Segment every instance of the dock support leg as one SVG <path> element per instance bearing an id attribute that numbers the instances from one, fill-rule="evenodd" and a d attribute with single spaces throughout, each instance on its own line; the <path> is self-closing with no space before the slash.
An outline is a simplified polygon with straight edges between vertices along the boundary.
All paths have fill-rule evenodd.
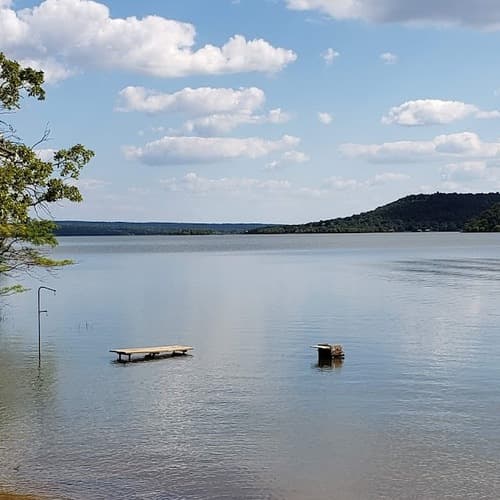
<path id="1" fill-rule="evenodd" d="M 122 358 L 121 355 L 122 357 L 121 353 L 118 353 L 119 358 L 118 359 L 119 362 L 123 361 L 122 360 Z"/>
<path id="2" fill-rule="evenodd" d="M 128 360 L 130 363 L 131 359 L 131 354 L 128 354 Z"/>

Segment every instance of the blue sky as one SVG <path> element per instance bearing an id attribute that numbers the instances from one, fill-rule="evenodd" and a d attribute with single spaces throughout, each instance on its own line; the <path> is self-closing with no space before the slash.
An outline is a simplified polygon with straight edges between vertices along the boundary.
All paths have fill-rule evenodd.
<path id="1" fill-rule="evenodd" d="M 373 208 L 410 193 L 500 191 L 500 2 L 453 0 L 197 0 L 172 1 L 0 0 L 0 49 L 11 57 L 47 72 L 47 98 L 44 103 L 25 101 L 22 111 L 10 117 L 26 142 L 35 142 L 48 124 L 52 138 L 39 147 L 41 156 L 50 157 L 51 151 L 80 142 L 96 151 L 96 157 L 83 173 L 79 185 L 86 199 L 82 204 L 56 206 L 52 216 L 60 219 L 219 222 L 272 222 L 297 223 L 348 215 Z"/>

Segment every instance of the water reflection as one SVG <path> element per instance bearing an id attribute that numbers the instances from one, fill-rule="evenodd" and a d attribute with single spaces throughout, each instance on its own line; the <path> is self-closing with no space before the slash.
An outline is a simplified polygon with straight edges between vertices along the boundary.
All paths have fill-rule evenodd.
<path id="1" fill-rule="evenodd" d="M 312 365 L 314 368 L 318 368 L 323 371 L 327 371 L 336 370 L 340 371 L 344 364 L 344 360 L 341 358 L 335 358 L 331 357 L 329 358 L 325 358 L 319 359 L 317 363 Z"/>
<path id="2" fill-rule="evenodd" d="M 43 437 L 47 429 L 47 422 L 53 419 L 56 411 L 55 400 L 56 396 L 57 374 L 55 359 L 49 352 L 45 354 L 41 366 L 38 365 L 37 350 L 17 337 L 9 337 L 4 323 L 0 323 L 0 454 L 2 463 L 0 467 L 0 485 L 7 487 L 16 487 L 24 485 L 29 489 L 31 485 L 33 465 L 41 462 L 46 453 Z"/>

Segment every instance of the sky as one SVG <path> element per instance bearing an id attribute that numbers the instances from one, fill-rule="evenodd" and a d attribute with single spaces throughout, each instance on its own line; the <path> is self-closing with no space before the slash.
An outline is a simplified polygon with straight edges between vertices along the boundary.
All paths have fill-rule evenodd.
<path id="1" fill-rule="evenodd" d="M 42 158 L 50 158 L 53 151 L 81 143 L 95 151 L 95 159 L 83 170 L 78 185 L 85 199 L 81 204 L 62 204 L 51 209 L 55 219 L 145 221 L 301 223 L 350 215 L 375 208 L 409 194 L 441 192 L 485 192 L 500 191 L 500 2 L 496 0 L 243 0 L 43 0 L 0 0 L 0 49 L 9 57 L 46 72 L 46 101 L 23 100 L 22 110 L 8 117 L 26 143 L 35 144 L 48 126 L 51 138 L 37 147 Z"/>

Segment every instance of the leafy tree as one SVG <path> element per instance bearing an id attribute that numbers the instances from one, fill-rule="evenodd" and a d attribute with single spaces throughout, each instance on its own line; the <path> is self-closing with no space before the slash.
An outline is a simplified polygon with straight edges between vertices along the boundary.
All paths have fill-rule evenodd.
<path id="1" fill-rule="evenodd" d="M 42 160 L 37 154 L 35 149 L 38 144 L 47 138 L 47 132 L 35 146 L 28 146 L 19 139 L 13 126 L 4 119 L 20 108 L 22 100 L 26 95 L 42 101 L 46 97 L 43 88 L 44 77 L 43 72 L 23 67 L 17 62 L 9 59 L 0 51 L 0 178 L 0 277 L 13 276 L 41 267 L 50 268 L 70 264 L 69 260 L 55 260 L 46 256 L 40 247 L 47 245 L 56 247 L 57 241 L 54 235 L 55 225 L 50 219 L 50 204 L 63 200 L 78 202 L 82 200 L 81 194 L 74 183 L 79 177 L 80 171 L 95 154 L 80 144 L 55 152 L 51 161 Z M 0 287 L 0 296 L 23 290 L 20 285 Z"/>

